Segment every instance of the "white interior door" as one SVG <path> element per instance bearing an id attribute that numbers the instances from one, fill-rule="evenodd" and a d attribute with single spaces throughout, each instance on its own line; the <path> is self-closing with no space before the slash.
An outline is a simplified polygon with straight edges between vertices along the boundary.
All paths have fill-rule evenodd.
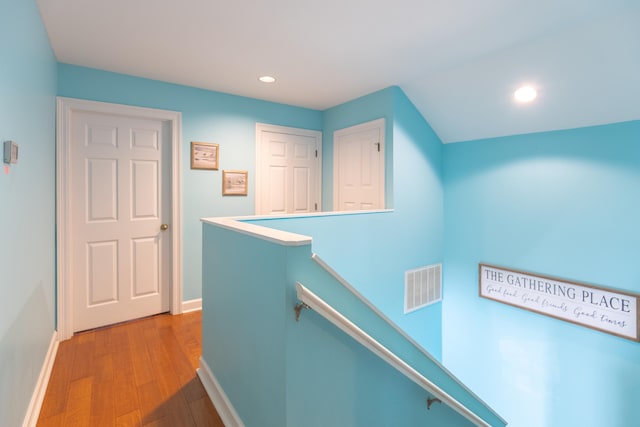
<path id="1" fill-rule="evenodd" d="M 334 132 L 334 209 L 339 211 L 358 210 L 384 209 L 384 143 L 385 127 L 384 118 Z"/>
<path id="2" fill-rule="evenodd" d="M 315 212 L 321 209 L 320 203 L 321 187 L 321 132 L 314 131 L 258 124 L 257 128 L 256 161 L 256 214 L 282 214 Z"/>
<path id="3" fill-rule="evenodd" d="M 73 331 L 79 331 L 168 311 L 170 300 L 171 254 L 171 233 L 166 231 L 171 221 L 170 131 L 167 123 L 157 119 L 128 117 L 101 113 L 77 112 L 71 115 L 69 159 L 70 205 L 70 223 L 71 286 L 73 302 Z"/>

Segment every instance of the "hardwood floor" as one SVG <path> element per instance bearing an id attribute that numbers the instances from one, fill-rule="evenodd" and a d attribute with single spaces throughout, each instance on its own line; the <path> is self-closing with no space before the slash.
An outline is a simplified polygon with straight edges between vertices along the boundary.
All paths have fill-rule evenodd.
<path id="1" fill-rule="evenodd" d="M 72 339 L 60 343 L 37 426 L 41 427 L 58 426 L 68 427 L 73 426 L 164 426 L 171 427 L 202 426 L 225 427 L 218 415 L 195 372 L 201 352 L 201 311 L 175 316 L 165 314 L 91 331 L 76 334 Z"/>

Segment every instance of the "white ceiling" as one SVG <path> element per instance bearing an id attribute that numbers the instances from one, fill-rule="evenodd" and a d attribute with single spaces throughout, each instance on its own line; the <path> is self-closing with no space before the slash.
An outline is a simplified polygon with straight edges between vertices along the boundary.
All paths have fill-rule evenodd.
<path id="1" fill-rule="evenodd" d="M 427 119 L 444 143 L 532 132 L 570 128 L 640 119 L 640 0 L 344 0 L 37 0 L 55 55 L 60 62 L 84 66 L 320 110 L 328 108 L 392 85 L 400 86 Z M 517 105 L 512 101 L 512 91 L 525 82 L 537 86 L 540 96 L 533 104 Z M 276 75 L 278 82 L 267 86 L 256 79 L 264 74 Z"/>

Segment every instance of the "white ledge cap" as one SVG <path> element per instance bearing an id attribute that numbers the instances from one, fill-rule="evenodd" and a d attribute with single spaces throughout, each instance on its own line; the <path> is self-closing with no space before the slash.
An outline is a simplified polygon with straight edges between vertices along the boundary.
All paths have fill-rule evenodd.
<path id="1" fill-rule="evenodd" d="M 312 240 L 311 237 L 285 231 L 275 229 L 239 220 L 239 218 L 225 217 L 227 218 L 205 218 L 201 219 L 202 222 L 231 230 L 265 240 L 280 244 L 286 246 L 299 246 L 311 244 Z"/>

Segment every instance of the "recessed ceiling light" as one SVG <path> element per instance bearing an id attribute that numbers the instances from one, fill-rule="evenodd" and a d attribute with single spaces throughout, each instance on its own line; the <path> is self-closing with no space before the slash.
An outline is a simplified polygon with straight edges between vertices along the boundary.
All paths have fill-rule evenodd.
<path id="1" fill-rule="evenodd" d="M 264 83 L 273 83 L 276 81 L 275 77 L 267 75 L 263 76 L 261 76 L 257 79 L 260 79 L 258 80 Z"/>
<path id="2" fill-rule="evenodd" d="M 533 100 L 537 97 L 537 91 L 533 87 L 529 86 L 523 86 L 519 88 L 514 92 L 514 98 L 519 102 L 529 102 Z"/>

